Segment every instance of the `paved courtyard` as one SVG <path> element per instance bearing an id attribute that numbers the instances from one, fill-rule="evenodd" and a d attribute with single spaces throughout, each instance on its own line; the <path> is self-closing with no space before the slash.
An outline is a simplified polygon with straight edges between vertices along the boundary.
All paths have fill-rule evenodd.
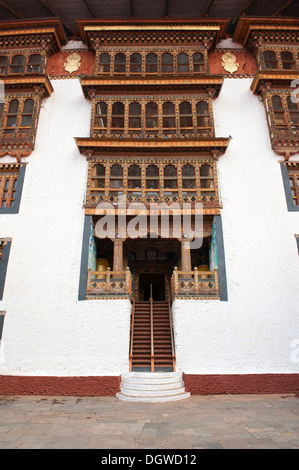
<path id="1" fill-rule="evenodd" d="M 38 396 L 6 397 L 0 396 L 0 448 L 5 449 L 299 449 L 299 397 L 292 395 L 219 395 L 217 396 L 194 396 L 178 402 L 158 403 L 135 403 L 122 401 L 112 397 L 50 397 Z"/>

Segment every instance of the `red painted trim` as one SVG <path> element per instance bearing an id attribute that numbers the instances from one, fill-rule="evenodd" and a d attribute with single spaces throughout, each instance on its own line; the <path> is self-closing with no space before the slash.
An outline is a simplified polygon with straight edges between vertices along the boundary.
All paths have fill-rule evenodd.
<path id="1" fill-rule="evenodd" d="M 85 377 L 55 377 L 49 376 L 45 377 L 37 376 L 0 376 L 0 395 L 33 395 L 56 396 L 114 396 L 120 390 L 120 376 L 105 376 L 95 377 L 91 376 Z"/>
<path id="2" fill-rule="evenodd" d="M 297 374 L 248 374 L 240 375 L 236 374 L 210 375 L 182 374 L 186 390 L 193 395 L 231 394 L 273 394 L 290 393 L 299 394 L 299 373 Z"/>

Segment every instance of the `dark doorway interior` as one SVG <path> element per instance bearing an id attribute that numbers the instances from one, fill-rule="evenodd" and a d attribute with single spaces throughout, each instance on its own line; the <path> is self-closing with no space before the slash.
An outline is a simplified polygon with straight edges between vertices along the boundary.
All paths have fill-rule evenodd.
<path id="1" fill-rule="evenodd" d="M 165 273 L 140 273 L 139 278 L 139 289 L 143 294 L 141 300 L 147 301 L 150 299 L 151 287 L 152 284 L 152 296 L 154 301 L 165 301 Z"/>

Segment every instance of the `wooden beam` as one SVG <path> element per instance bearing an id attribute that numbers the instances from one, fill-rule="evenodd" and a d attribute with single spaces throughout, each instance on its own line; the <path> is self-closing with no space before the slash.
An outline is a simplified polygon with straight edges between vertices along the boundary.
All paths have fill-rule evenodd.
<path id="1" fill-rule="evenodd" d="M 281 3 L 281 4 L 277 10 L 272 14 L 272 18 L 273 17 L 280 15 L 283 11 L 284 10 L 291 4 L 293 0 L 286 1 L 284 0 Z"/>
<path id="2" fill-rule="evenodd" d="M 232 24 L 235 24 L 236 21 L 238 21 L 240 16 L 245 15 L 246 11 L 251 5 L 253 0 L 249 0 L 244 7 L 242 7 L 236 17 L 232 20 Z"/>
<path id="3" fill-rule="evenodd" d="M 94 18 L 98 17 L 97 16 L 93 6 L 92 5 L 90 0 L 83 0 L 89 11 Z"/>
<path id="4" fill-rule="evenodd" d="M 208 16 L 209 11 L 214 1 L 215 0 L 208 0 L 204 10 L 203 14 L 204 18 L 206 16 Z"/>
<path id="5" fill-rule="evenodd" d="M 22 19 L 26 17 L 21 13 L 16 11 L 3 0 L 0 0 L 0 6 L 1 6 L 12 14 L 17 18 Z"/>
<path id="6" fill-rule="evenodd" d="M 71 32 L 72 30 L 72 29 L 64 20 L 59 14 L 51 5 L 48 1 L 44 0 L 39 0 L 39 1 L 52 15 L 60 20 Z"/>

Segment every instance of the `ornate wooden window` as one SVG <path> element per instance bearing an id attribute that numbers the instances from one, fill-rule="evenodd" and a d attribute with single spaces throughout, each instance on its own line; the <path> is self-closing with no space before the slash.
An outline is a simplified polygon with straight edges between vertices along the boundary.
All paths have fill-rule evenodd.
<path id="1" fill-rule="evenodd" d="M 189 72 L 189 56 L 185 53 L 180 53 L 179 55 L 178 53 L 177 59 L 178 73 L 188 74 Z"/>
<path id="2" fill-rule="evenodd" d="M 94 127 L 96 132 L 104 133 L 107 132 L 108 114 L 108 106 L 106 102 L 99 102 L 96 104 L 95 113 L 95 118 Z"/>
<path id="3" fill-rule="evenodd" d="M 128 124 L 129 133 L 136 133 L 140 134 L 141 132 L 141 104 L 137 102 L 134 102 L 129 104 L 129 126 Z"/>
<path id="4" fill-rule="evenodd" d="M 24 74 L 25 72 L 26 59 L 24 55 L 16 55 L 12 57 L 10 64 L 9 70 L 9 74 Z"/>
<path id="5" fill-rule="evenodd" d="M 151 164 L 146 169 L 146 191 L 152 192 L 153 191 L 158 191 L 159 189 L 159 168 L 157 165 Z"/>
<path id="6" fill-rule="evenodd" d="M 0 75 L 7 75 L 9 63 L 9 59 L 8 56 L 1 55 L 0 58 Z"/>
<path id="7" fill-rule="evenodd" d="M 282 94 L 280 95 L 276 95 L 272 97 L 272 103 L 274 122 L 275 127 L 277 131 L 283 131 L 292 134 L 297 135 L 299 131 L 299 114 L 298 103 L 294 102 L 289 94 Z"/>
<path id="8" fill-rule="evenodd" d="M 112 111 L 111 128 L 113 132 L 118 133 L 123 133 L 124 129 L 124 104 L 121 102 L 114 102 L 112 106 Z"/>
<path id="9" fill-rule="evenodd" d="M 273 51 L 264 51 L 263 56 L 266 69 L 271 69 L 271 70 L 280 68 L 278 66 L 278 61 L 276 55 Z"/>
<path id="10" fill-rule="evenodd" d="M 281 54 L 282 68 L 286 70 L 296 70 L 296 62 L 295 62 L 293 54 L 289 51 L 282 51 Z"/>
<path id="11" fill-rule="evenodd" d="M 110 171 L 110 190 L 113 191 L 118 191 L 123 189 L 123 168 L 120 164 L 115 164 L 111 166 Z"/>
<path id="12" fill-rule="evenodd" d="M 117 53 L 115 56 L 114 69 L 114 73 L 117 74 L 125 74 L 126 72 L 126 55 L 123 53 Z"/>
<path id="13" fill-rule="evenodd" d="M 173 57 L 173 55 L 169 53 L 164 53 L 162 56 L 162 62 L 161 60 L 162 66 L 162 74 L 173 74 L 174 70 Z"/>
<path id="14" fill-rule="evenodd" d="M 153 53 L 150 53 L 146 55 L 146 74 L 157 74 L 158 72 L 158 60 L 157 55 Z"/>
<path id="15" fill-rule="evenodd" d="M 299 132 L 299 109 L 298 107 L 299 103 L 297 102 L 293 102 L 290 96 L 288 96 L 287 99 L 287 103 L 290 119 L 290 123 L 291 129 L 293 133 L 298 134 Z"/>
<path id="16" fill-rule="evenodd" d="M 206 190 L 214 190 L 214 177 L 213 168 L 211 164 L 205 163 L 200 168 L 200 183 L 201 189 Z"/>
<path id="17" fill-rule="evenodd" d="M 180 120 L 180 132 L 183 133 L 191 133 L 193 130 L 193 121 L 192 106 L 190 102 L 181 102 L 179 106 Z"/>
<path id="18" fill-rule="evenodd" d="M 285 129 L 288 127 L 287 122 L 287 120 L 284 107 L 283 102 L 280 96 L 273 96 L 272 99 L 272 104 L 273 108 L 275 125 L 277 129 Z"/>
<path id="19" fill-rule="evenodd" d="M 0 207 L 3 208 L 13 207 L 14 205 L 16 192 L 17 188 L 19 173 L 19 165 L 1 165 L 0 168 Z"/>
<path id="20" fill-rule="evenodd" d="M 177 132 L 176 131 L 176 119 L 175 106 L 173 102 L 168 101 L 163 104 L 163 125 L 162 123 L 163 128 L 163 132 L 172 134 Z"/>
<path id="21" fill-rule="evenodd" d="M 182 167 L 182 184 L 183 192 L 188 191 L 193 191 L 196 189 L 196 185 L 195 170 L 194 166 L 190 164 L 187 164 Z"/>
<path id="22" fill-rule="evenodd" d="M 98 69 L 100 74 L 109 74 L 110 72 L 110 63 L 111 61 L 110 54 L 106 53 L 103 53 L 99 55 L 99 62 Z"/>
<path id="23" fill-rule="evenodd" d="M 31 54 L 28 59 L 26 70 L 26 74 L 27 73 L 37 74 L 42 73 L 42 56 L 39 54 Z"/>
<path id="24" fill-rule="evenodd" d="M 129 166 L 128 171 L 128 191 L 135 191 L 139 192 L 141 188 L 141 167 L 138 165 L 134 164 Z"/>
<path id="25" fill-rule="evenodd" d="M 201 53 L 198 52 L 193 54 L 193 69 L 194 73 L 201 73 L 205 72 L 205 62 L 204 55 Z"/>
<path id="26" fill-rule="evenodd" d="M 177 191 L 178 187 L 178 183 L 177 168 L 173 165 L 169 164 L 164 167 L 164 189 L 167 190 L 171 190 L 171 192 Z"/>
<path id="27" fill-rule="evenodd" d="M 141 74 L 142 70 L 142 58 L 140 54 L 138 53 L 133 53 L 130 57 L 130 74 Z"/>
<path id="28" fill-rule="evenodd" d="M 299 206 L 299 163 L 296 164 L 292 162 L 292 164 L 288 165 L 287 166 L 287 167 L 289 178 L 290 187 L 292 195 L 293 203 L 294 206 Z"/>
<path id="29" fill-rule="evenodd" d="M 4 132 L 8 131 L 9 132 L 16 130 L 22 133 L 26 133 L 30 132 L 31 128 L 33 112 L 34 108 L 34 99 L 27 99 L 22 102 L 16 99 L 12 99 L 9 104 L 4 126 Z"/>
<path id="30" fill-rule="evenodd" d="M 211 126 L 210 118 L 209 103 L 205 101 L 201 101 L 196 103 L 196 112 L 197 126 L 197 130 L 199 133 L 203 133 L 210 130 Z"/>
<path id="31" fill-rule="evenodd" d="M 99 163 L 93 167 L 93 173 L 92 178 L 93 184 L 93 188 L 104 189 L 105 187 L 105 169 L 104 165 Z"/>
<path id="32" fill-rule="evenodd" d="M 145 129 L 147 134 L 158 133 L 158 107 L 157 103 L 153 102 L 150 102 L 146 104 L 145 118 Z"/>

